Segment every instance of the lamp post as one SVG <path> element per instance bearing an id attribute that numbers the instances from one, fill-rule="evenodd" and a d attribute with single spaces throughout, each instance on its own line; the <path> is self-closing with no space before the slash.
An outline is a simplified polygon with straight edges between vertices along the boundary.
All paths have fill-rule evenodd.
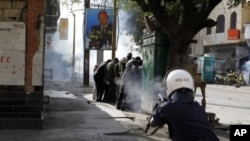
<path id="1" fill-rule="evenodd" d="M 72 57 L 72 75 L 71 80 L 74 81 L 75 81 L 76 78 L 75 73 L 75 15 L 72 11 L 73 19 L 73 49 L 72 54 L 73 52 Z"/>
<path id="2" fill-rule="evenodd" d="M 75 36 L 76 22 L 76 16 L 74 12 L 77 11 L 81 11 L 84 9 L 75 9 L 77 10 L 72 10 L 71 12 L 73 16 L 73 42 L 72 49 L 73 47 L 72 56 L 72 72 L 71 81 L 75 81 L 77 77 L 76 78 L 75 69 Z"/>

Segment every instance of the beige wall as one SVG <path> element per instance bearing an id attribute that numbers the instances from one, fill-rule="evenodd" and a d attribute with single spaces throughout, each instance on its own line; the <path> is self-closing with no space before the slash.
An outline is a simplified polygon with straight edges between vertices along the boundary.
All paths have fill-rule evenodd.
<path id="1" fill-rule="evenodd" d="M 198 41 L 198 43 L 192 46 L 193 52 L 194 50 L 193 54 L 197 54 L 200 55 L 204 53 L 203 51 L 204 46 L 215 46 L 229 44 L 236 44 L 240 42 L 244 42 L 244 24 L 249 23 L 250 23 L 250 6 L 248 6 L 249 4 L 244 5 L 244 8 L 242 5 L 229 9 L 226 3 L 227 0 L 223 0 L 220 4 L 219 3 L 211 13 L 209 17 L 210 18 L 216 21 L 218 16 L 220 15 L 224 15 L 225 19 L 225 28 L 224 33 L 217 33 L 216 35 L 216 26 L 212 28 L 212 34 L 208 35 L 206 33 L 206 28 L 205 28 L 199 32 L 196 36 L 196 38 Z M 228 40 L 227 37 L 227 31 L 230 27 L 230 17 L 232 12 L 236 12 L 237 14 L 237 20 L 236 25 L 238 30 L 240 30 L 240 39 L 238 40 Z"/>
<path id="2" fill-rule="evenodd" d="M 208 35 L 206 35 L 206 32 L 204 32 L 203 45 L 206 46 L 222 44 L 235 43 L 239 42 L 239 40 L 227 40 L 227 31 L 230 27 L 230 18 L 232 13 L 235 12 L 237 13 L 237 29 L 240 30 L 241 28 L 241 6 L 239 5 L 238 7 L 229 9 L 227 5 L 226 4 L 226 0 L 224 0 L 219 4 L 218 4 L 212 12 L 211 11 L 210 17 L 216 21 L 218 16 L 220 15 L 224 15 L 225 19 L 225 26 L 224 33 L 216 33 L 216 26 L 212 28 L 212 34 Z M 207 30 L 205 29 L 204 29 L 205 31 Z"/>

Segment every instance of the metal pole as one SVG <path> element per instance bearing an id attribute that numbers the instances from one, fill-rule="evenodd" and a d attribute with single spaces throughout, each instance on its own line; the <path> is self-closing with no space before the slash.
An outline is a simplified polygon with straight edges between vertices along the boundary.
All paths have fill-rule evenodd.
<path id="1" fill-rule="evenodd" d="M 116 0 L 114 0 L 114 8 L 113 9 L 114 13 L 112 14 L 114 14 L 113 19 L 114 23 L 113 21 L 113 33 L 112 36 L 113 34 L 112 39 L 112 59 L 116 58 L 115 57 L 116 45 L 116 26 L 117 18 L 116 20 L 117 16 L 117 5 Z"/>
<path id="2" fill-rule="evenodd" d="M 72 63 L 72 81 L 76 80 L 75 79 L 75 15 L 76 14 L 72 13 L 73 15 L 73 19 L 74 17 L 73 22 L 73 48 Z"/>
<path id="3" fill-rule="evenodd" d="M 83 82 L 84 86 L 89 86 L 89 72 L 90 60 L 89 62 L 90 56 L 90 52 L 85 45 L 86 45 L 85 40 L 86 35 L 85 34 L 83 35 L 84 39 L 84 59 L 83 64 L 84 62 L 83 68 L 84 66 L 84 70 L 83 74 L 84 74 L 83 78 Z M 86 8 L 90 8 L 90 0 L 85 0 L 85 14 L 86 12 Z M 84 16 L 84 24 L 86 20 L 86 16 Z"/>

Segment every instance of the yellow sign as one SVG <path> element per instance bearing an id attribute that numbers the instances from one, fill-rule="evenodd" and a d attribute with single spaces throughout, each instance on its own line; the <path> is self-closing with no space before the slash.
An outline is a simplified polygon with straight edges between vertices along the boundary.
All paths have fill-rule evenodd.
<path id="1" fill-rule="evenodd" d="M 68 40 L 68 19 L 66 18 L 62 18 L 60 19 L 59 34 L 59 39 L 62 40 Z"/>

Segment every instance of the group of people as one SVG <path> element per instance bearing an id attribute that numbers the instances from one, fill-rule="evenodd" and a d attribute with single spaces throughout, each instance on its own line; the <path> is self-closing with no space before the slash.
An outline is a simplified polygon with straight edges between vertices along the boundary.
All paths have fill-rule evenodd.
<path id="1" fill-rule="evenodd" d="M 167 124 L 169 129 L 168 133 L 170 138 L 175 141 L 220 141 L 216 135 L 212 130 L 212 127 L 208 121 L 208 117 L 203 107 L 199 103 L 195 101 L 194 88 L 194 81 L 192 75 L 187 71 L 183 69 L 175 69 L 167 73 L 163 81 L 166 89 L 166 92 L 164 96 L 165 101 L 158 105 L 151 114 L 152 116 L 150 123 L 150 127 L 162 126 Z M 128 54 L 128 56 L 120 61 L 116 58 L 112 60 L 108 60 L 104 62 L 95 70 L 95 74 L 94 76 L 96 84 L 97 94 L 97 101 L 111 102 L 116 105 L 118 109 L 126 108 L 130 109 L 133 104 L 131 102 L 134 100 L 127 98 L 132 95 L 131 91 L 127 90 L 127 86 L 135 92 L 136 90 L 132 88 L 134 84 L 133 81 L 141 78 L 141 73 L 134 73 L 141 70 L 140 69 L 135 69 L 136 67 L 140 68 L 142 61 L 138 58 L 140 57 L 132 58 L 132 54 Z M 114 72 L 114 74 L 109 74 L 110 67 Z M 103 87 L 100 87 L 100 83 L 102 83 Z M 136 95 L 131 98 L 136 99 Z M 137 94 L 137 97 L 140 98 L 140 95 Z M 104 70 L 101 74 L 100 70 Z M 114 78 L 118 77 L 118 79 Z"/>
<path id="2" fill-rule="evenodd" d="M 161 127 L 166 124 L 168 125 L 168 129 L 169 137 L 174 141 L 219 141 L 219 139 L 213 131 L 204 108 L 197 102 L 196 103 L 195 98 L 194 89 L 195 89 L 193 76 L 186 70 L 182 69 L 175 69 L 166 73 L 166 76 L 163 81 L 164 87 L 166 88 L 166 92 L 164 96 L 164 102 L 160 103 L 151 113 L 152 117 L 149 123 L 151 127 Z M 97 96 L 97 101 L 111 102 L 116 105 L 117 109 L 127 108 L 129 109 L 135 107 L 131 107 L 133 100 L 131 99 L 141 98 L 140 94 L 135 95 L 131 94 L 137 90 L 141 91 L 140 87 L 136 88 L 133 88 L 135 80 L 139 80 L 139 84 L 141 85 L 141 71 L 142 61 L 139 57 L 133 58 L 131 53 L 129 53 L 126 58 L 121 59 L 120 61 L 116 58 L 112 60 L 108 60 L 104 62 L 95 70 L 94 79 L 96 84 Z M 108 74 L 111 69 L 113 73 Z M 140 100 L 136 101 L 140 103 Z M 130 99 L 130 95 L 132 98 Z"/>
<path id="3" fill-rule="evenodd" d="M 95 99 L 96 101 L 109 103 L 115 105 L 117 109 L 124 110 L 129 110 L 136 111 L 140 110 L 141 91 L 142 83 L 141 84 L 142 76 L 142 67 L 143 63 L 141 58 L 139 56 L 135 57 L 133 57 L 132 53 L 128 53 L 127 56 L 119 60 L 118 58 L 114 58 L 113 60 L 109 59 L 96 66 L 94 70 L 95 94 L 96 95 Z"/>

